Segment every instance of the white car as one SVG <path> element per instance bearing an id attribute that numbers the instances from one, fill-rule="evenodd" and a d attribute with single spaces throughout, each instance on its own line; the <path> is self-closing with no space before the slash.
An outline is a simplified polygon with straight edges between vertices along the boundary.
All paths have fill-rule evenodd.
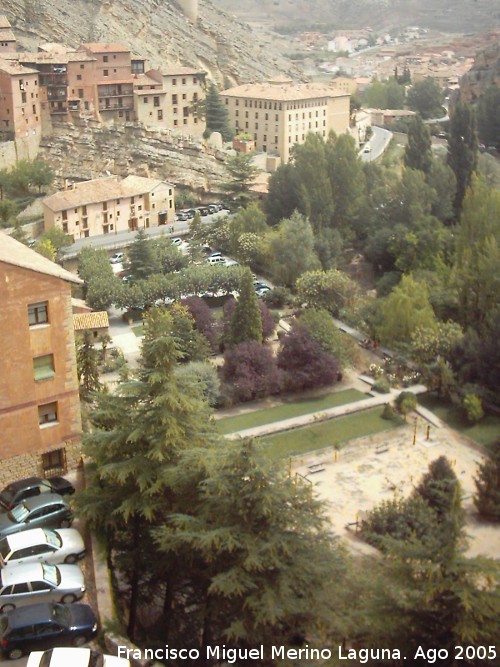
<path id="1" fill-rule="evenodd" d="M 52 564 L 67 563 L 75 563 L 85 556 L 85 546 L 82 538 L 78 531 L 72 528 L 52 530 L 41 528 L 37 528 L 10 535 L 0 540 L 0 567 L 13 567 L 28 563 L 35 563 L 40 562 Z"/>
<path id="2" fill-rule="evenodd" d="M 85 592 L 83 573 L 77 565 L 53 565 L 38 563 L 30 563 L 11 567 L 7 567 L 0 570 L 0 612 L 5 612 L 26 604 L 52 601 L 66 603 L 74 602 L 82 598 Z"/>
<path id="3" fill-rule="evenodd" d="M 31 653 L 28 659 L 26 667 L 130 667 L 130 661 L 127 659 L 103 654 L 98 651 L 87 648 L 65 648 L 60 647 L 42 651 L 35 651 Z"/>
<path id="4" fill-rule="evenodd" d="M 182 239 L 179 237 L 170 238 L 173 245 L 180 246 L 182 243 Z"/>
<path id="5" fill-rule="evenodd" d="M 366 144 L 363 150 L 363 153 L 370 153 L 372 149 L 371 150 L 371 146 L 367 144 L 367 146 Z"/>
<path id="6" fill-rule="evenodd" d="M 113 264 L 117 264 L 123 262 L 124 258 L 124 253 L 122 252 L 116 252 L 115 254 L 110 257 L 110 263 Z"/>

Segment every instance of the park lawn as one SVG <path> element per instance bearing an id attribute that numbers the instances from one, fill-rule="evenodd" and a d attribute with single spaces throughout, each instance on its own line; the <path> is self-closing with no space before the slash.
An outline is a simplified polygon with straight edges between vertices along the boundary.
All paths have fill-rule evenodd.
<path id="1" fill-rule="evenodd" d="M 356 438 L 374 434 L 401 426 L 404 422 L 399 418 L 388 420 L 382 418 L 383 406 L 362 411 L 309 426 L 295 429 L 260 439 L 261 443 L 265 445 L 265 452 L 273 461 L 341 444 Z"/>
<path id="2" fill-rule="evenodd" d="M 223 434 L 233 433 L 242 430 L 275 422 L 305 414 L 322 411 L 329 408 L 365 399 L 366 395 L 355 389 L 346 390 L 306 399 L 292 401 L 281 405 L 218 420 L 216 422 L 219 432 Z"/>
<path id="3" fill-rule="evenodd" d="M 419 402 L 452 428 L 482 446 L 489 448 L 498 437 L 500 430 L 500 417 L 493 415 L 487 415 L 478 423 L 474 425 L 470 425 L 462 416 L 459 410 L 449 402 L 444 401 L 436 396 L 431 394 L 427 394 L 418 398 Z"/>
<path id="4" fill-rule="evenodd" d="M 132 330 L 134 334 L 138 337 L 140 337 L 144 336 L 144 327 L 142 322 L 139 324 L 137 324 L 131 327 Z"/>

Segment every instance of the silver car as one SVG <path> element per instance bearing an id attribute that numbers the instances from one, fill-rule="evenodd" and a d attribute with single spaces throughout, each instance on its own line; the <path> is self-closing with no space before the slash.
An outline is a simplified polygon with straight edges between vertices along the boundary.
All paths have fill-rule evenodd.
<path id="1" fill-rule="evenodd" d="M 44 493 L 38 496 L 26 499 L 8 512 L 0 515 L 0 539 L 8 535 L 22 531 L 40 527 L 47 527 L 51 528 L 64 527 L 70 527 L 72 520 L 72 514 L 69 506 L 63 498 L 57 494 L 49 493 Z"/>
<path id="2" fill-rule="evenodd" d="M 24 564 L 41 562 L 50 564 L 75 563 L 85 556 L 85 547 L 83 539 L 77 530 L 71 528 L 54 530 L 38 528 L 13 534 L 0 540 L 0 567 L 12 567 Z"/>
<path id="3" fill-rule="evenodd" d="M 0 612 L 6 612 L 21 605 L 52 601 L 66 603 L 74 602 L 82 598 L 85 592 L 85 586 L 82 572 L 77 565 L 55 565 L 32 563 L 11 567 L 3 568 L 0 572 Z"/>

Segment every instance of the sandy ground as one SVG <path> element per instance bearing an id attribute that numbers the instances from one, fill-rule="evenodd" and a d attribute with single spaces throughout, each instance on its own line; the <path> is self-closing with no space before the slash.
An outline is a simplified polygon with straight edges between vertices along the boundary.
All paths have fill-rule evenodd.
<path id="1" fill-rule="evenodd" d="M 484 459 L 481 452 L 462 437 L 446 428 L 436 429 L 431 427 L 429 440 L 426 439 L 427 425 L 418 419 L 415 446 L 413 442 L 415 429 L 413 421 L 404 428 L 356 440 L 338 452 L 325 450 L 293 460 L 293 470 L 311 481 L 320 498 L 326 501 L 327 509 L 335 533 L 347 539 L 349 544 L 355 551 L 368 553 L 373 550 L 355 535 L 355 525 L 348 529 L 346 525 L 362 518 L 364 513 L 383 500 L 390 499 L 396 494 L 407 496 L 425 473 L 430 462 L 442 455 L 446 456 L 452 464 L 464 491 L 464 505 L 467 516 L 467 530 L 470 540 L 467 554 L 471 556 L 482 555 L 500 558 L 500 527 L 480 521 L 475 513 L 472 498 L 475 488 L 473 480 L 479 463 Z M 317 472 L 312 472 L 310 466 L 322 464 Z"/>

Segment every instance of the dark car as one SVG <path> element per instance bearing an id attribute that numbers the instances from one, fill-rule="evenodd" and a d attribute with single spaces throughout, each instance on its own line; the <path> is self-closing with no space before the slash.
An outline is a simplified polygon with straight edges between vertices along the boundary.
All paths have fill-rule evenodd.
<path id="1" fill-rule="evenodd" d="M 8 512 L 0 515 L 0 539 L 8 535 L 22 531 L 37 528 L 65 528 L 70 526 L 72 521 L 72 513 L 70 507 L 60 495 L 51 493 L 45 493 L 36 497 L 30 498 L 17 505 Z"/>
<path id="2" fill-rule="evenodd" d="M 61 496 L 74 494 L 75 490 L 74 486 L 67 480 L 61 477 L 52 477 L 47 479 L 43 479 L 38 477 L 32 477 L 14 482 L 4 488 L 0 495 L 0 506 L 5 510 L 9 510 L 24 500 L 45 493 L 56 493 Z"/>
<path id="3" fill-rule="evenodd" d="M 91 608 L 85 604 L 38 603 L 15 609 L 0 616 L 0 649 L 4 657 L 11 659 L 16 659 L 33 650 L 43 650 L 56 646 L 70 645 L 75 646 L 81 646 L 97 635 L 97 620 Z"/>
<path id="4" fill-rule="evenodd" d="M 187 209 L 185 212 L 188 217 L 188 219 L 190 219 L 194 218 L 194 217 L 197 212 L 197 210 L 195 209 Z"/>
<path id="5" fill-rule="evenodd" d="M 198 207 L 198 209 L 197 209 L 201 216 L 207 216 L 210 212 L 208 207 L 202 206 L 203 207 Z"/>

